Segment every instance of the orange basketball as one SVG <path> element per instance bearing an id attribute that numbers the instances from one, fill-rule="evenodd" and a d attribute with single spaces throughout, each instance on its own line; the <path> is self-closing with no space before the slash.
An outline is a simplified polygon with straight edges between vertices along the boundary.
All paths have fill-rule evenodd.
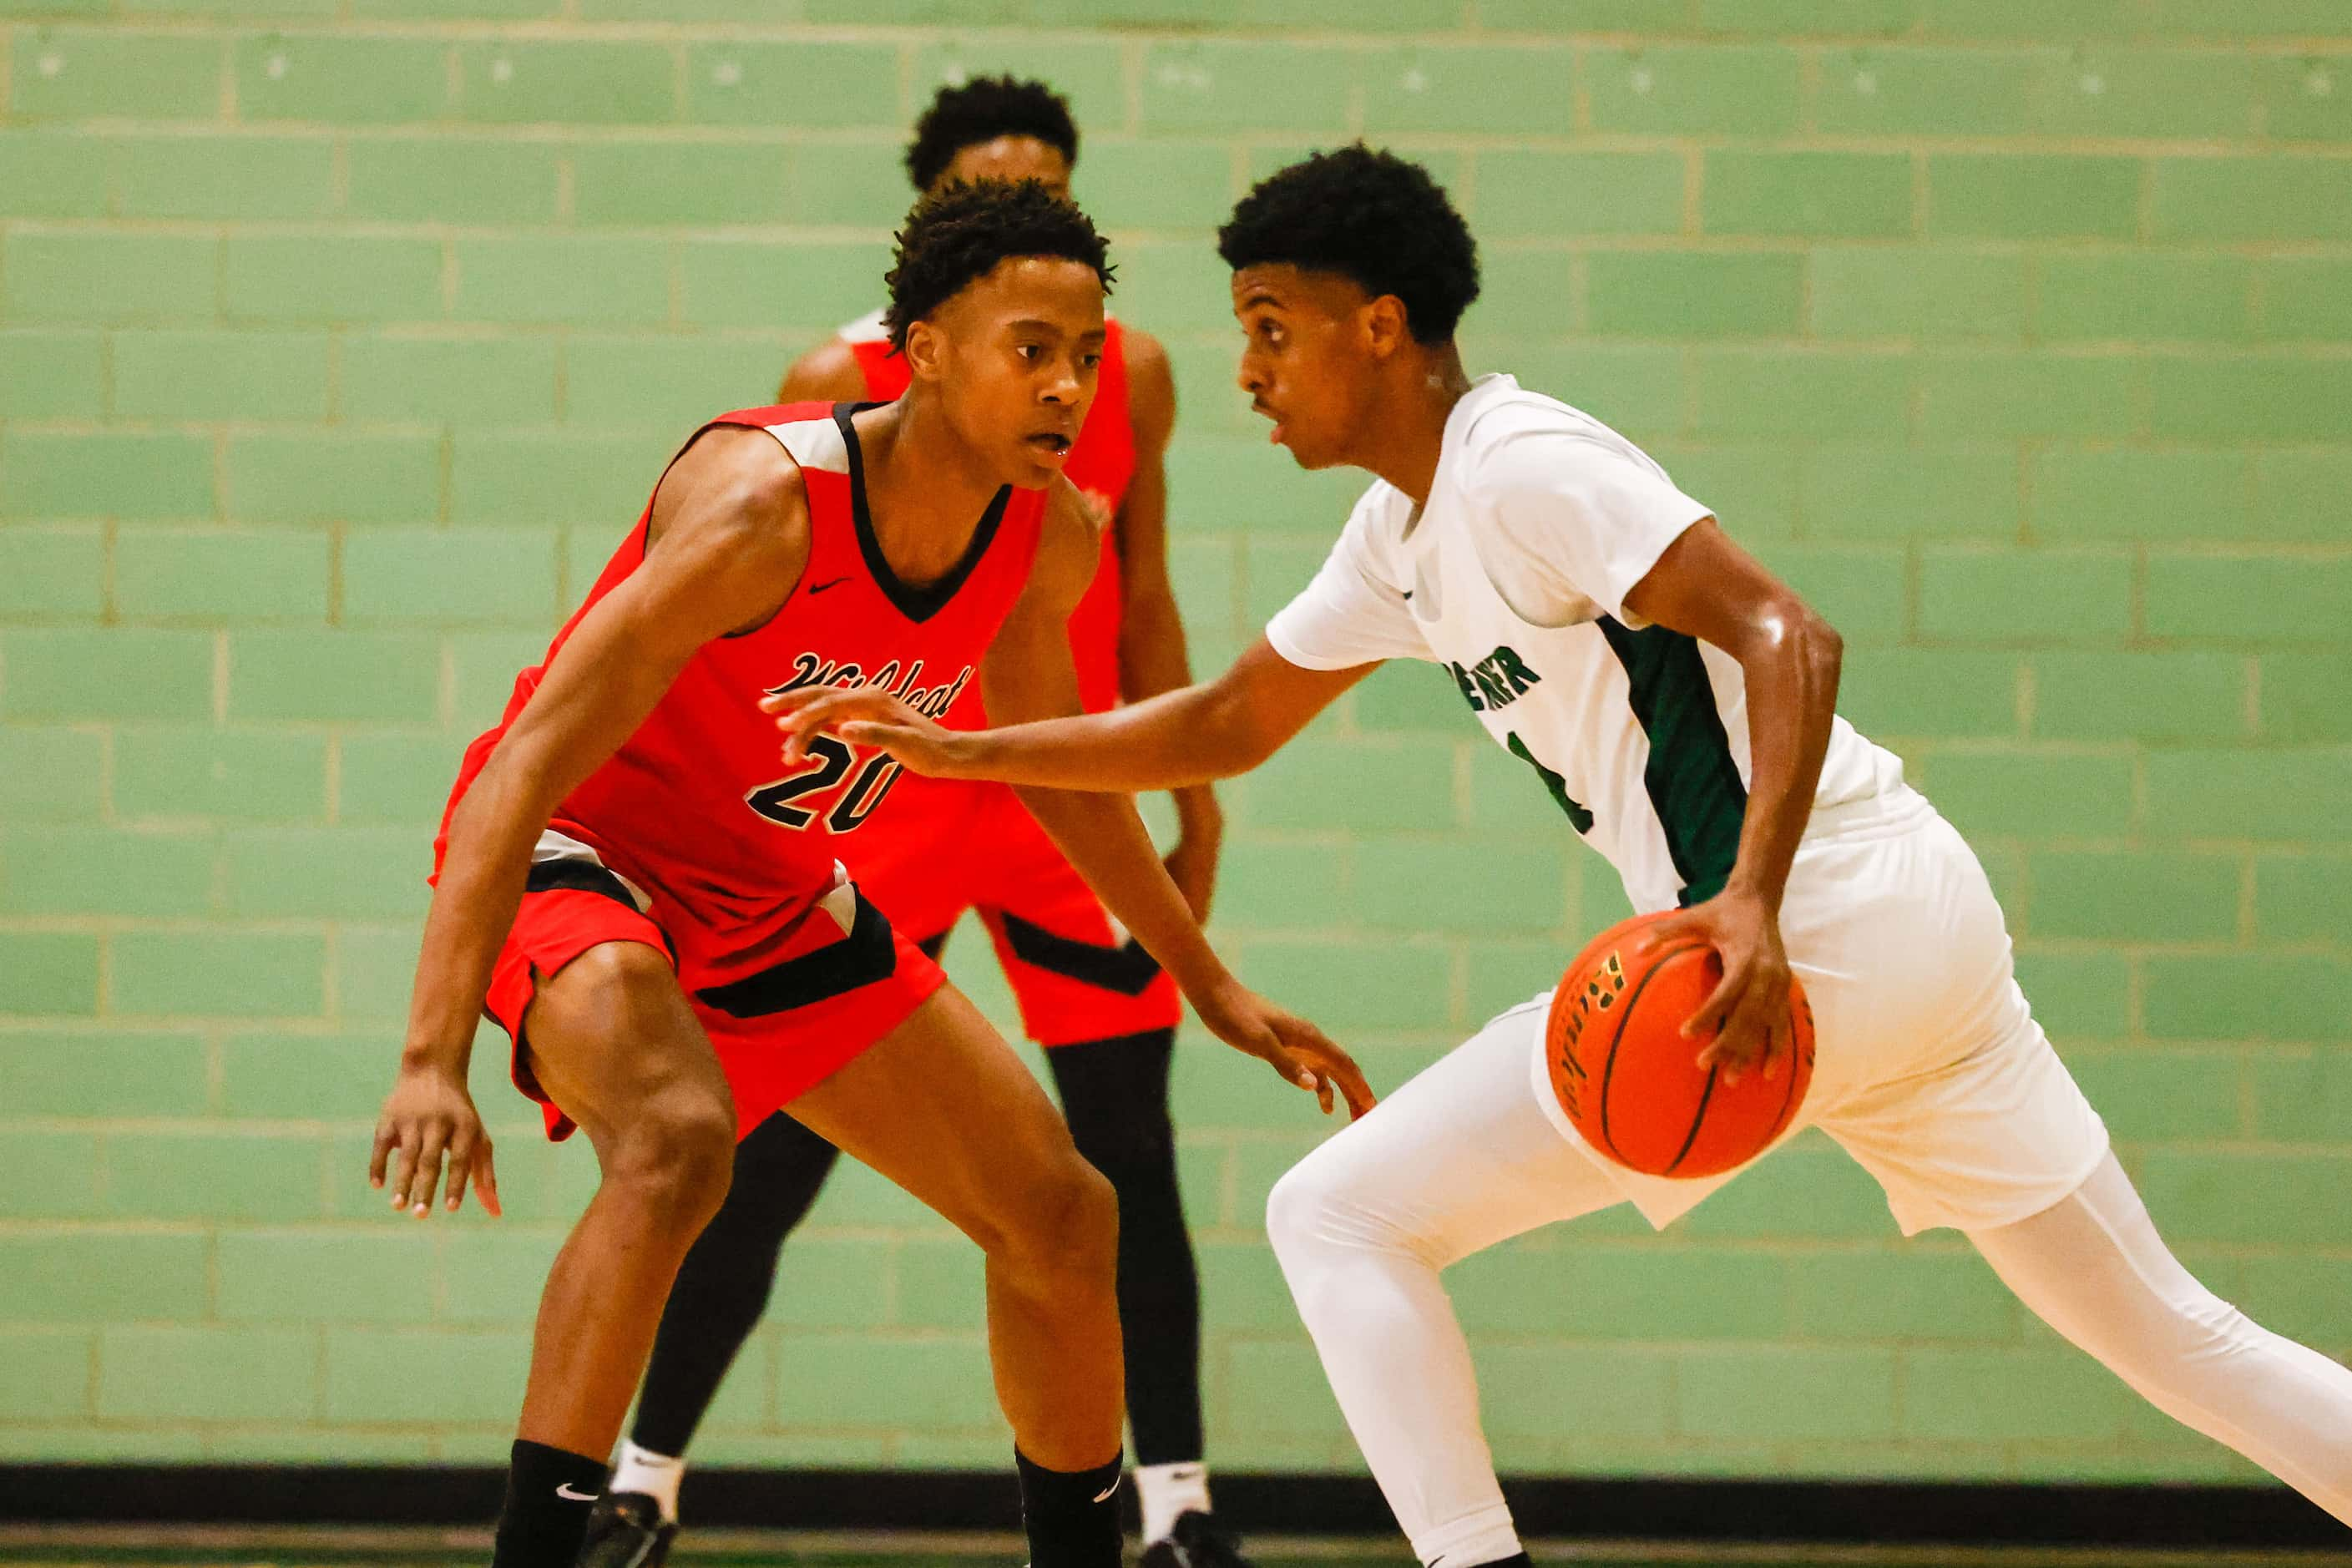
<path id="1" fill-rule="evenodd" d="M 1664 916 L 1653 914 L 1626 921 L 1601 934 L 1571 963 L 1555 994 L 1547 1024 L 1547 1058 L 1553 1089 L 1570 1121 L 1591 1147 L 1633 1171 L 1655 1176 L 1704 1177 L 1733 1169 L 1761 1152 L 1788 1127 L 1803 1101 L 1814 1066 L 1814 1023 L 1801 986 L 1792 978 L 1790 1003 L 1796 1047 L 1791 1068 L 1772 1079 L 1755 1070 L 1726 1084 L 1718 1068 L 1699 1067 L 1696 1059 L 1712 1037 L 1683 1037 L 1679 1031 L 1722 980 L 1720 959 L 1704 942 L 1684 938 L 1655 948 L 1643 945 L 1644 933 Z"/>

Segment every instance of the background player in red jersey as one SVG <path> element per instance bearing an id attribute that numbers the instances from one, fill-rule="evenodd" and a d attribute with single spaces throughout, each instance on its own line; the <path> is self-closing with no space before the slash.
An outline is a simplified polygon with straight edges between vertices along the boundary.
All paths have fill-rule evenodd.
<path id="1" fill-rule="evenodd" d="M 1118 1560 L 1121 1352 L 1115 1297 L 1115 1203 L 1016 1056 L 851 884 L 837 858 L 887 800 L 896 765 L 835 744 L 778 758 L 761 700 L 801 684 L 873 685 L 941 713 L 977 676 L 1002 717 L 1077 711 L 1065 622 L 1095 569 L 1095 520 L 1059 471 L 1092 397 L 1108 270 L 1101 240 L 1077 209 L 1034 184 L 959 188 L 910 217 L 890 279 L 893 327 L 917 376 L 906 398 L 877 407 L 787 405 L 722 416 L 692 437 L 541 668 L 523 672 L 503 721 L 469 748 L 446 822 L 400 1074 L 378 1126 L 371 1174 L 419 1218 L 431 1213 L 446 1160 L 451 1209 L 471 1180 L 497 1213 L 491 1148 L 465 1086 L 476 1017 L 485 1010 L 513 1037 L 516 1083 L 548 1105 L 551 1135 L 587 1130 L 603 1182 L 549 1274 L 496 1550 L 496 1568 L 656 1562 L 669 1531 L 641 1497 L 594 1496 L 679 1259 L 727 1193 L 735 1136 L 782 1107 L 908 1189 L 983 1247 L 991 1350 L 1018 1462 L 1035 1568 L 1110 1568 Z M 1126 799 L 1049 792 L 1024 797 L 1180 983 L 1209 1026 L 1328 1100 L 1335 1082 L 1357 1108 L 1370 1099 L 1344 1052 L 1237 984 L 1211 952 Z"/>
<path id="2" fill-rule="evenodd" d="M 861 889 L 934 958 L 965 910 L 978 909 L 1019 1003 L 1025 1033 L 1044 1047 L 1078 1150 L 1112 1182 L 1119 1215 L 1118 1300 L 1147 1565 L 1183 1556 L 1195 1568 L 1242 1563 L 1231 1536 L 1210 1517 L 1200 1392 L 1198 1281 L 1179 1191 L 1169 1096 L 1170 1058 L 1181 1010 L 1173 983 L 1106 914 L 1099 900 L 1005 786 L 905 776 L 896 783 L 888 816 L 859 837 L 848 858 Z M 1100 564 L 1068 626 L 1082 704 L 1091 711 L 1181 688 L 1192 678 L 1166 565 L 1163 454 L 1174 416 L 1174 388 L 1165 351 L 1150 336 L 1108 317 L 1097 394 L 1064 474 L 1106 519 Z M 831 1143 L 782 1114 L 756 1128 L 740 1146 L 730 1195 L 679 1269 L 613 1488 L 649 1495 L 672 1521 L 689 1439 L 767 1303 L 783 1239 L 813 1205 L 837 1156 Z M 906 163 L 919 192 L 961 181 L 1032 179 L 1066 192 L 1079 140 L 1066 103 L 1042 82 L 987 78 L 941 89 L 918 124 Z M 782 380 L 781 400 L 898 398 L 912 374 L 877 310 L 798 361 Z M 1167 866 L 1198 917 L 1207 918 L 1222 826 L 1213 794 L 1203 787 L 1174 792 L 1182 836 Z M 983 728 L 986 717 L 967 702 L 948 721 Z"/>

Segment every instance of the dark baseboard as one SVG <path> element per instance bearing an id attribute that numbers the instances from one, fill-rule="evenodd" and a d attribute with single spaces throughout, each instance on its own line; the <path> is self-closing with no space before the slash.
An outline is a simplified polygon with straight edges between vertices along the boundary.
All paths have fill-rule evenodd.
<path id="1" fill-rule="evenodd" d="M 1506 1482 L 1521 1531 L 1531 1537 L 1604 1540 L 2273 1548 L 2346 1545 L 2345 1528 L 2285 1488 L 1517 1477 Z M 499 1471 L 476 1467 L 16 1465 L 0 1468 L 0 1521 L 31 1523 L 172 1524 L 482 1525 L 496 1514 L 504 1484 Z M 686 1500 L 693 1521 L 715 1528 L 1017 1530 L 1020 1513 L 1011 1472 L 709 1468 L 689 1477 Z M 1244 1532 L 1393 1536 L 1395 1526 L 1372 1483 L 1360 1477 L 1220 1472 L 1215 1482 L 1220 1513 Z"/>

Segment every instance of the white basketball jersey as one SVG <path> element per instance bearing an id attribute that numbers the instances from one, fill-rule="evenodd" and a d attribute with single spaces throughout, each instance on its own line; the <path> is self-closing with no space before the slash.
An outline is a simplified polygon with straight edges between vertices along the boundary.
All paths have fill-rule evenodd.
<path id="1" fill-rule="evenodd" d="M 1494 739 L 1523 762 L 1575 829 L 1615 866 L 1637 910 L 1698 902 L 1721 889 L 1735 864 L 1751 772 L 1744 676 L 1723 651 L 1632 616 L 1622 600 L 1683 530 L 1710 514 L 1633 444 L 1581 412 L 1496 375 L 1481 378 L 1453 410 L 1425 508 L 1381 480 L 1366 491 L 1317 579 L 1266 627 L 1275 650 L 1302 668 L 1338 668 L 1389 658 L 1419 658 L 1446 666 L 1465 700 Z M 1837 720 L 1815 797 L 1816 807 L 1867 797 L 1901 782 L 1901 762 Z"/>

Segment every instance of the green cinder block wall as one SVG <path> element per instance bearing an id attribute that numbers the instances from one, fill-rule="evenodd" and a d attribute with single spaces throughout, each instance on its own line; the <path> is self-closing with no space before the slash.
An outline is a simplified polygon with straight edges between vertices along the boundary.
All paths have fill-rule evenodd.
<path id="1" fill-rule="evenodd" d="M 1172 555 L 1200 664 L 1221 665 L 1312 569 L 1356 481 L 1296 473 L 1243 407 L 1211 229 L 1246 184 L 1305 149 L 1363 133 L 1430 162 L 1476 226 L 1487 268 L 1469 353 L 1618 423 L 1840 623 L 1850 645 L 1847 707 L 1977 840 L 2007 900 L 2027 983 L 2179 1248 L 2215 1286 L 2284 1331 L 2352 1347 L 2352 35 L 2339 0 L 0 0 L 0 1458 L 485 1460 L 504 1453 L 541 1272 L 593 1179 L 584 1149 L 547 1149 L 485 1041 L 476 1087 L 502 1140 L 508 1218 L 393 1219 L 361 1173 L 404 1007 L 431 830 L 456 755 L 632 520 L 663 457 L 702 416 L 764 399 L 788 358 L 877 300 L 908 120 L 940 79 L 1008 67 L 1057 81 L 1087 126 L 1080 193 L 1118 238 L 1120 310 L 1169 340 L 1181 376 Z M 1514 1469 L 1729 1475 L 2228 1479 L 2245 1468 L 2158 1416 L 2021 1313 L 1953 1237 L 1899 1243 L 1874 1189 L 1827 1144 L 1806 1142 L 1656 1239 L 1623 1217 L 1534 1236 L 1457 1269 L 1500 1459 Z M 1400 668 L 1375 679 L 1265 773 L 1237 786 L 1218 933 L 1245 975 L 1351 1041 L 1388 1085 L 1539 984 L 1622 897 L 1517 767 L 1482 742 L 1437 671 Z M 971 1252 L 878 1181 L 846 1170 L 804 1236 L 701 1449 L 710 1460 L 997 1466 Z M 1257 1069 L 1193 1037 L 1179 1058 L 1183 1175 L 1204 1263 L 1213 1457 L 1222 1465 L 1342 1469 L 1358 1464 L 1261 1237 L 1265 1191 L 1324 1128 Z M 956 973 L 1003 1017 L 1003 991 L 968 931 Z"/>

